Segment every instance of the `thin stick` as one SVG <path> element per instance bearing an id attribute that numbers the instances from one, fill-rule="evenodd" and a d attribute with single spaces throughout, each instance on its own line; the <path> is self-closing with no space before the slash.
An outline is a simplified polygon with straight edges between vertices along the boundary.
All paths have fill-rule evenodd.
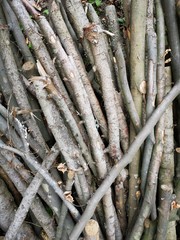
<path id="1" fill-rule="evenodd" d="M 17 154 L 23 158 L 24 160 L 25 161 L 33 166 L 44 178 L 55 191 L 63 201 L 68 208 L 75 219 L 78 220 L 80 216 L 79 212 L 78 211 L 70 202 L 66 200 L 63 192 L 59 187 L 57 182 L 54 180 L 52 178 L 48 172 L 47 171 L 47 170 L 42 167 L 39 163 L 26 153 L 23 153 L 23 152 L 16 149 L 12 147 L 7 146 L 6 144 L 1 144 L 0 142 L 0 148 L 3 149 L 13 152 L 16 154 Z"/>
<path id="2" fill-rule="evenodd" d="M 26 190 L 24 194 L 24 196 L 15 214 L 15 216 L 9 227 L 7 232 L 6 233 L 6 239 L 13 240 L 16 236 L 20 227 L 22 224 L 26 216 L 38 190 L 43 180 L 42 174 L 41 176 L 38 172 Z M 42 166 L 45 166 L 47 170 L 49 169 L 55 160 L 59 153 L 59 150 L 52 148 L 51 154 L 47 156 L 44 160 Z"/>
<path id="3" fill-rule="evenodd" d="M 127 154 L 125 154 L 121 160 L 112 168 L 108 175 L 97 190 L 93 196 L 89 201 L 89 203 L 79 221 L 74 228 L 70 236 L 70 240 L 74 240 L 78 238 L 84 228 L 86 224 L 93 214 L 96 207 L 98 203 L 107 191 L 118 175 L 120 171 L 124 168 L 131 162 L 132 162 L 134 154 L 136 153 L 148 135 L 149 135 L 153 128 L 159 120 L 162 115 L 171 102 L 180 94 L 180 81 L 179 83 L 175 85 L 159 106 L 157 108 L 149 119 L 146 124 L 142 129 L 130 147 Z"/>

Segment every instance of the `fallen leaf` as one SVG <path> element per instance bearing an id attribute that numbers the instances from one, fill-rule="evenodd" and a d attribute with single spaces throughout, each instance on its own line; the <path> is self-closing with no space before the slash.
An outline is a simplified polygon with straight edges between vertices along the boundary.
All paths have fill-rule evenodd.
<path id="1" fill-rule="evenodd" d="M 67 171 L 67 167 L 65 163 L 60 163 L 57 167 L 58 171 L 65 173 Z"/>
<path id="2" fill-rule="evenodd" d="M 140 199 L 141 193 L 142 192 L 138 191 L 136 193 L 136 198 L 139 199 Z"/>
<path id="3" fill-rule="evenodd" d="M 172 201 L 171 206 L 171 210 L 175 209 L 179 209 L 180 207 L 180 203 L 179 205 L 176 201 Z"/>
<path id="4" fill-rule="evenodd" d="M 74 200 L 72 196 L 70 191 L 65 191 L 64 194 L 66 200 L 72 203 L 74 202 Z"/>

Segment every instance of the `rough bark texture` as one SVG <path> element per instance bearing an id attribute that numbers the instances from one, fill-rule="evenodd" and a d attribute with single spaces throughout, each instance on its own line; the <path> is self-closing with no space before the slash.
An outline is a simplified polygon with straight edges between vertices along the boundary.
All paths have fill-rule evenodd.
<path id="1" fill-rule="evenodd" d="M 179 49 L 179 1 L 141 0 L 126 1 L 108 0 L 104 1 L 90 0 L 0 0 L 0 174 L 0 237 L 9 240 L 17 239 L 96 240 L 130 240 L 179 239 L 180 177 L 180 139 L 179 96 L 180 92 Z"/>

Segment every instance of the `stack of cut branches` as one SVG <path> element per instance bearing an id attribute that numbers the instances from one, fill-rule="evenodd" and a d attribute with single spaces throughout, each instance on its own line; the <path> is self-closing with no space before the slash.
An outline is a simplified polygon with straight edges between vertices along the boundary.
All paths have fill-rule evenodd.
<path id="1" fill-rule="evenodd" d="M 87 240 L 98 239 L 118 240 L 159 239 L 175 240 L 180 234 L 177 227 L 180 216 L 180 144 L 180 100 L 178 96 L 180 92 L 180 45 L 178 27 L 179 2 L 164 0 L 162 6 L 160 0 L 112 1 L 48 0 L 0 0 L 0 90 L 1 94 L 0 111 L 0 233 L 5 240 L 22 239 L 55 239 L 70 240 L 83 239 Z"/>

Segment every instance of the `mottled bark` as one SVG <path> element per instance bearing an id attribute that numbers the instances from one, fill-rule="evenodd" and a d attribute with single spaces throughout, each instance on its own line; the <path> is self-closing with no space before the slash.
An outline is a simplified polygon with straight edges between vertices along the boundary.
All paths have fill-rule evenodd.
<path id="1" fill-rule="evenodd" d="M 131 91 L 135 106 L 140 120 L 142 117 L 142 112 L 143 96 L 145 93 L 144 89 L 145 77 L 145 39 L 146 21 L 147 1 L 141 1 L 135 0 L 137 1 L 132 1 L 131 6 L 131 19 L 130 30 L 131 34 L 130 51 L 130 69 L 131 87 Z M 128 219 L 129 225 L 137 209 L 139 200 L 137 193 L 139 189 L 139 180 L 140 160 L 141 154 L 139 150 L 134 157 L 133 162 L 129 166 L 129 188 L 128 207 L 129 221 Z M 136 133 L 131 123 L 130 132 L 130 141 L 132 142 L 136 136 Z"/>
<path id="2" fill-rule="evenodd" d="M 179 20 L 178 16 L 179 0 L 167 1 L 153 0 L 111 1 L 69 0 L 38 1 L 34 0 L 0 0 L 0 137 L 0 178 L 4 180 L 7 186 L 2 183 L 3 193 L 12 192 L 12 207 L 9 200 L 2 197 L 1 207 L 9 204 L 8 208 L 1 209 L 0 232 L 5 239 L 22 239 L 19 230 L 25 225 L 27 230 L 25 234 L 32 233 L 27 238 L 73 240 L 82 239 L 126 239 L 130 240 L 179 239 L 180 178 L 179 143 L 180 136 L 179 99 L 180 90 L 179 69 Z M 37 236 L 33 233 L 30 223 Z"/>

